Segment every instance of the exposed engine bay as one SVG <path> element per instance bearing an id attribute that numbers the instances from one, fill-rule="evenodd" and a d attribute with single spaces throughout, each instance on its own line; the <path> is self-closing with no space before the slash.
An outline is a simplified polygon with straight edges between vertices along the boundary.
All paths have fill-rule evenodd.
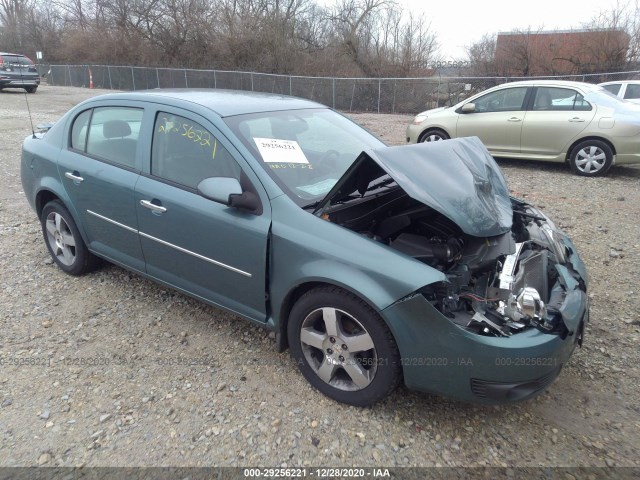
<path id="1" fill-rule="evenodd" d="M 460 326 L 477 334 L 492 336 L 510 336 L 529 327 L 564 336 L 574 333 L 562 322 L 562 311 L 567 295 L 567 278 L 584 291 L 586 287 L 578 272 L 574 272 L 568 259 L 571 251 L 549 220 L 528 204 L 512 198 L 513 220 L 511 230 L 500 235 L 482 238 L 464 233 L 457 224 L 433 208 L 412 198 L 395 185 L 378 194 L 355 198 L 333 205 L 324 212 L 323 218 L 385 244 L 444 273 L 448 281 L 430 285 L 420 291 L 441 313 Z"/>

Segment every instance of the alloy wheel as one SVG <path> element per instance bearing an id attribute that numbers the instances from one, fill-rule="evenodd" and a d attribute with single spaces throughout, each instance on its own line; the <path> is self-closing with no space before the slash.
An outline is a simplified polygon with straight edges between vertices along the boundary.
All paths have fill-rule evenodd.
<path id="1" fill-rule="evenodd" d="M 46 219 L 46 225 L 47 239 L 52 251 L 59 262 L 66 266 L 70 266 L 74 264 L 76 257 L 76 240 L 69 226 L 63 217 L 58 212 L 50 212 Z"/>
<path id="2" fill-rule="evenodd" d="M 303 353 L 308 363 L 319 378 L 328 384 L 340 390 L 351 391 L 364 389 L 372 382 L 376 374 L 378 361 L 375 346 L 371 335 L 357 319 L 348 313 L 337 308 L 323 307 L 310 312 L 303 322 L 300 331 L 300 341 Z"/>

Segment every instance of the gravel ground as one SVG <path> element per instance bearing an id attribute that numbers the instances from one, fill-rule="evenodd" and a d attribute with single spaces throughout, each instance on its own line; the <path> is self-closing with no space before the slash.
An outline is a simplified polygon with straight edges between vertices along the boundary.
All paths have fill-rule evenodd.
<path id="1" fill-rule="evenodd" d="M 0 465 L 179 466 L 435 466 L 640 466 L 640 354 L 640 273 L 640 168 L 614 168 L 606 179 L 577 178 L 562 166 L 536 163 L 501 162 L 513 193 L 545 209 L 574 239 L 591 275 L 592 316 L 583 348 L 576 352 L 555 383 L 537 399 L 512 406 L 480 407 L 400 389 L 381 404 L 364 410 L 337 404 L 313 390 L 290 363 L 288 353 L 276 354 L 274 339 L 267 331 L 110 265 L 82 278 L 68 277 L 52 264 L 42 239 L 39 224 L 22 194 L 19 173 L 20 144 L 30 130 L 23 93 L 3 91 L 0 95 L 0 233 L 3 254 L 0 258 Z M 102 91 L 43 86 L 29 98 L 35 123 L 55 120 L 70 107 Z M 409 116 L 353 114 L 354 119 L 393 144 L 402 144 Z"/>

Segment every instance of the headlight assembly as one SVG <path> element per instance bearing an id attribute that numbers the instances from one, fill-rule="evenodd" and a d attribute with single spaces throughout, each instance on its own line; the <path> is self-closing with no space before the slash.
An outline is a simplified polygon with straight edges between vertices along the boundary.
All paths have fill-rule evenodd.
<path id="1" fill-rule="evenodd" d="M 418 125 L 428 118 L 429 117 L 425 114 L 419 114 L 414 118 L 413 123 L 414 125 Z"/>

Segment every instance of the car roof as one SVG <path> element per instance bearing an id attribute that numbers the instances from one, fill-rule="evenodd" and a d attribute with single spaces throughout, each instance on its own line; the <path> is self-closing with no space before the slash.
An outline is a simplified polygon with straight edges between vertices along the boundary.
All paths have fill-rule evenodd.
<path id="1" fill-rule="evenodd" d="M 5 55 L 20 56 L 24 57 L 26 55 L 16 53 L 4 52 L 0 52 L 0 55 Z"/>
<path id="2" fill-rule="evenodd" d="M 314 108 L 328 108 L 327 106 L 308 100 L 290 96 L 278 94 L 218 89 L 154 89 L 150 90 L 109 94 L 93 98 L 92 100 L 117 100 L 154 101 L 175 105 L 185 102 L 197 104 L 209 109 L 223 117 L 253 113 L 273 111 L 294 110 Z"/>
<path id="3" fill-rule="evenodd" d="M 618 80 L 616 81 L 610 81 L 599 83 L 600 86 L 614 84 L 640 84 L 640 80 Z"/>
<path id="4" fill-rule="evenodd" d="M 597 85 L 589 83 L 576 81 L 556 80 L 526 80 L 522 81 L 517 81 L 505 83 L 500 85 L 501 87 L 514 86 L 520 85 L 521 86 L 559 86 L 579 88 L 586 89 L 597 89 Z"/>

